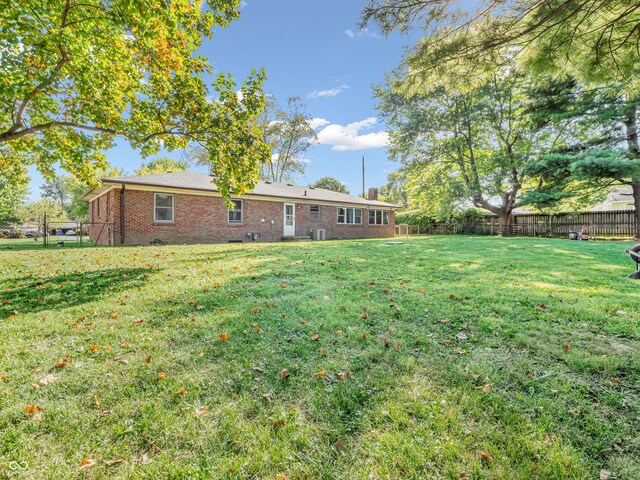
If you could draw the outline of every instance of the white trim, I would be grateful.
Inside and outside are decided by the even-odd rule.
[[[295,224],[296,210],[296,204],[291,202],[285,202],[283,205],[283,236],[295,236],[295,232],[296,228]],[[287,207],[290,206],[292,210],[291,216],[292,218],[292,225],[287,225]]]
[[[175,195],[172,193],[158,192],[154,192],[153,196],[154,200],[153,217],[153,223],[171,224],[175,223]],[[156,201],[157,195],[171,195],[171,220],[158,220],[156,217],[156,212],[157,208],[167,209],[169,207],[157,207],[157,203]]]
[[[336,219],[337,225],[363,225],[362,213],[364,209],[360,207],[338,206],[336,209]],[[348,216],[348,209],[354,210],[353,215],[353,222],[347,222]],[[340,215],[338,210],[343,209],[345,210],[344,217],[345,222],[340,222],[339,219]],[[360,210],[360,222],[356,222],[355,219],[356,219],[355,210]]]
[[[372,208],[368,210],[368,225],[373,226],[389,226],[390,224],[390,218],[389,214],[387,217],[387,222],[385,225],[384,220],[384,213],[389,213],[389,212],[382,209],[374,209]],[[381,217],[380,219],[382,223],[377,223],[377,215],[375,212],[381,212]],[[371,213],[374,212],[374,219],[374,223],[371,223]]]
[[[232,202],[240,202],[240,221],[231,221],[229,217],[230,213],[237,210],[236,209],[230,210],[227,209],[227,220],[228,224],[233,225],[242,225],[244,222],[244,206],[245,208],[244,201],[241,199],[232,199],[234,198],[230,199]]]

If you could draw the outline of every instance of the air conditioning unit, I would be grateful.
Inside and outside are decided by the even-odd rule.
[[[316,229],[314,239],[317,240],[326,240],[326,229]]]

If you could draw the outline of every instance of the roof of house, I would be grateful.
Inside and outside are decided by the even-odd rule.
[[[195,172],[183,171],[169,173],[133,176],[125,176],[102,179],[103,186],[85,193],[82,198],[86,200],[91,200],[105,191],[114,184],[135,185],[154,187],[182,189],[199,191],[218,192],[211,175]],[[401,206],[374,200],[370,200],[352,195],[340,193],[325,189],[297,186],[290,184],[285,184],[259,181],[253,191],[246,195],[284,198],[285,199],[325,202],[340,204],[358,204],[368,206],[377,206],[391,208],[401,208]]]
[[[632,210],[633,208],[633,192],[631,186],[624,186],[614,190],[610,192],[605,200],[593,206],[590,210],[595,211],[610,210],[614,204],[623,203],[627,203]]]

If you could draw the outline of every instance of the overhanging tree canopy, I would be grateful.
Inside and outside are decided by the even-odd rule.
[[[480,74],[502,60],[502,51],[508,47],[513,55],[519,55],[528,71],[547,73],[571,73],[584,81],[595,82],[617,80],[636,89],[640,66],[637,61],[640,42],[640,4],[634,0],[485,0],[478,2],[477,8],[469,8],[469,4],[463,0],[369,0],[362,17],[363,26],[371,21],[376,22],[386,34],[396,29],[404,31],[416,26],[431,33],[416,46],[421,52],[423,73],[431,73],[436,70],[455,67],[460,61],[472,60],[475,73]]]
[[[194,54],[203,39],[211,37],[213,27],[223,27],[238,16],[238,0],[209,0],[204,6],[201,1],[111,0],[46,0],[31,2],[3,0],[0,4],[0,172],[11,172],[14,182],[27,165],[35,165],[48,178],[52,178],[56,163],[85,183],[95,183],[97,173],[107,167],[102,151],[113,146],[115,137],[123,137],[144,155],[157,153],[161,148],[170,150],[196,143],[208,151],[218,187],[225,195],[231,191],[241,193],[252,187],[257,178],[259,161],[268,156],[268,147],[261,142],[258,129],[251,123],[263,106],[262,83],[265,72],[252,72],[240,91],[229,75],[221,73],[214,79],[211,91],[202,78],[212,71],[205,58]]]

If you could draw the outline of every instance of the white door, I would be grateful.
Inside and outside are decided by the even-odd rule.
[[[289,203],[284,203],[284,229],[283,236],[295,236],[295,204]]]

